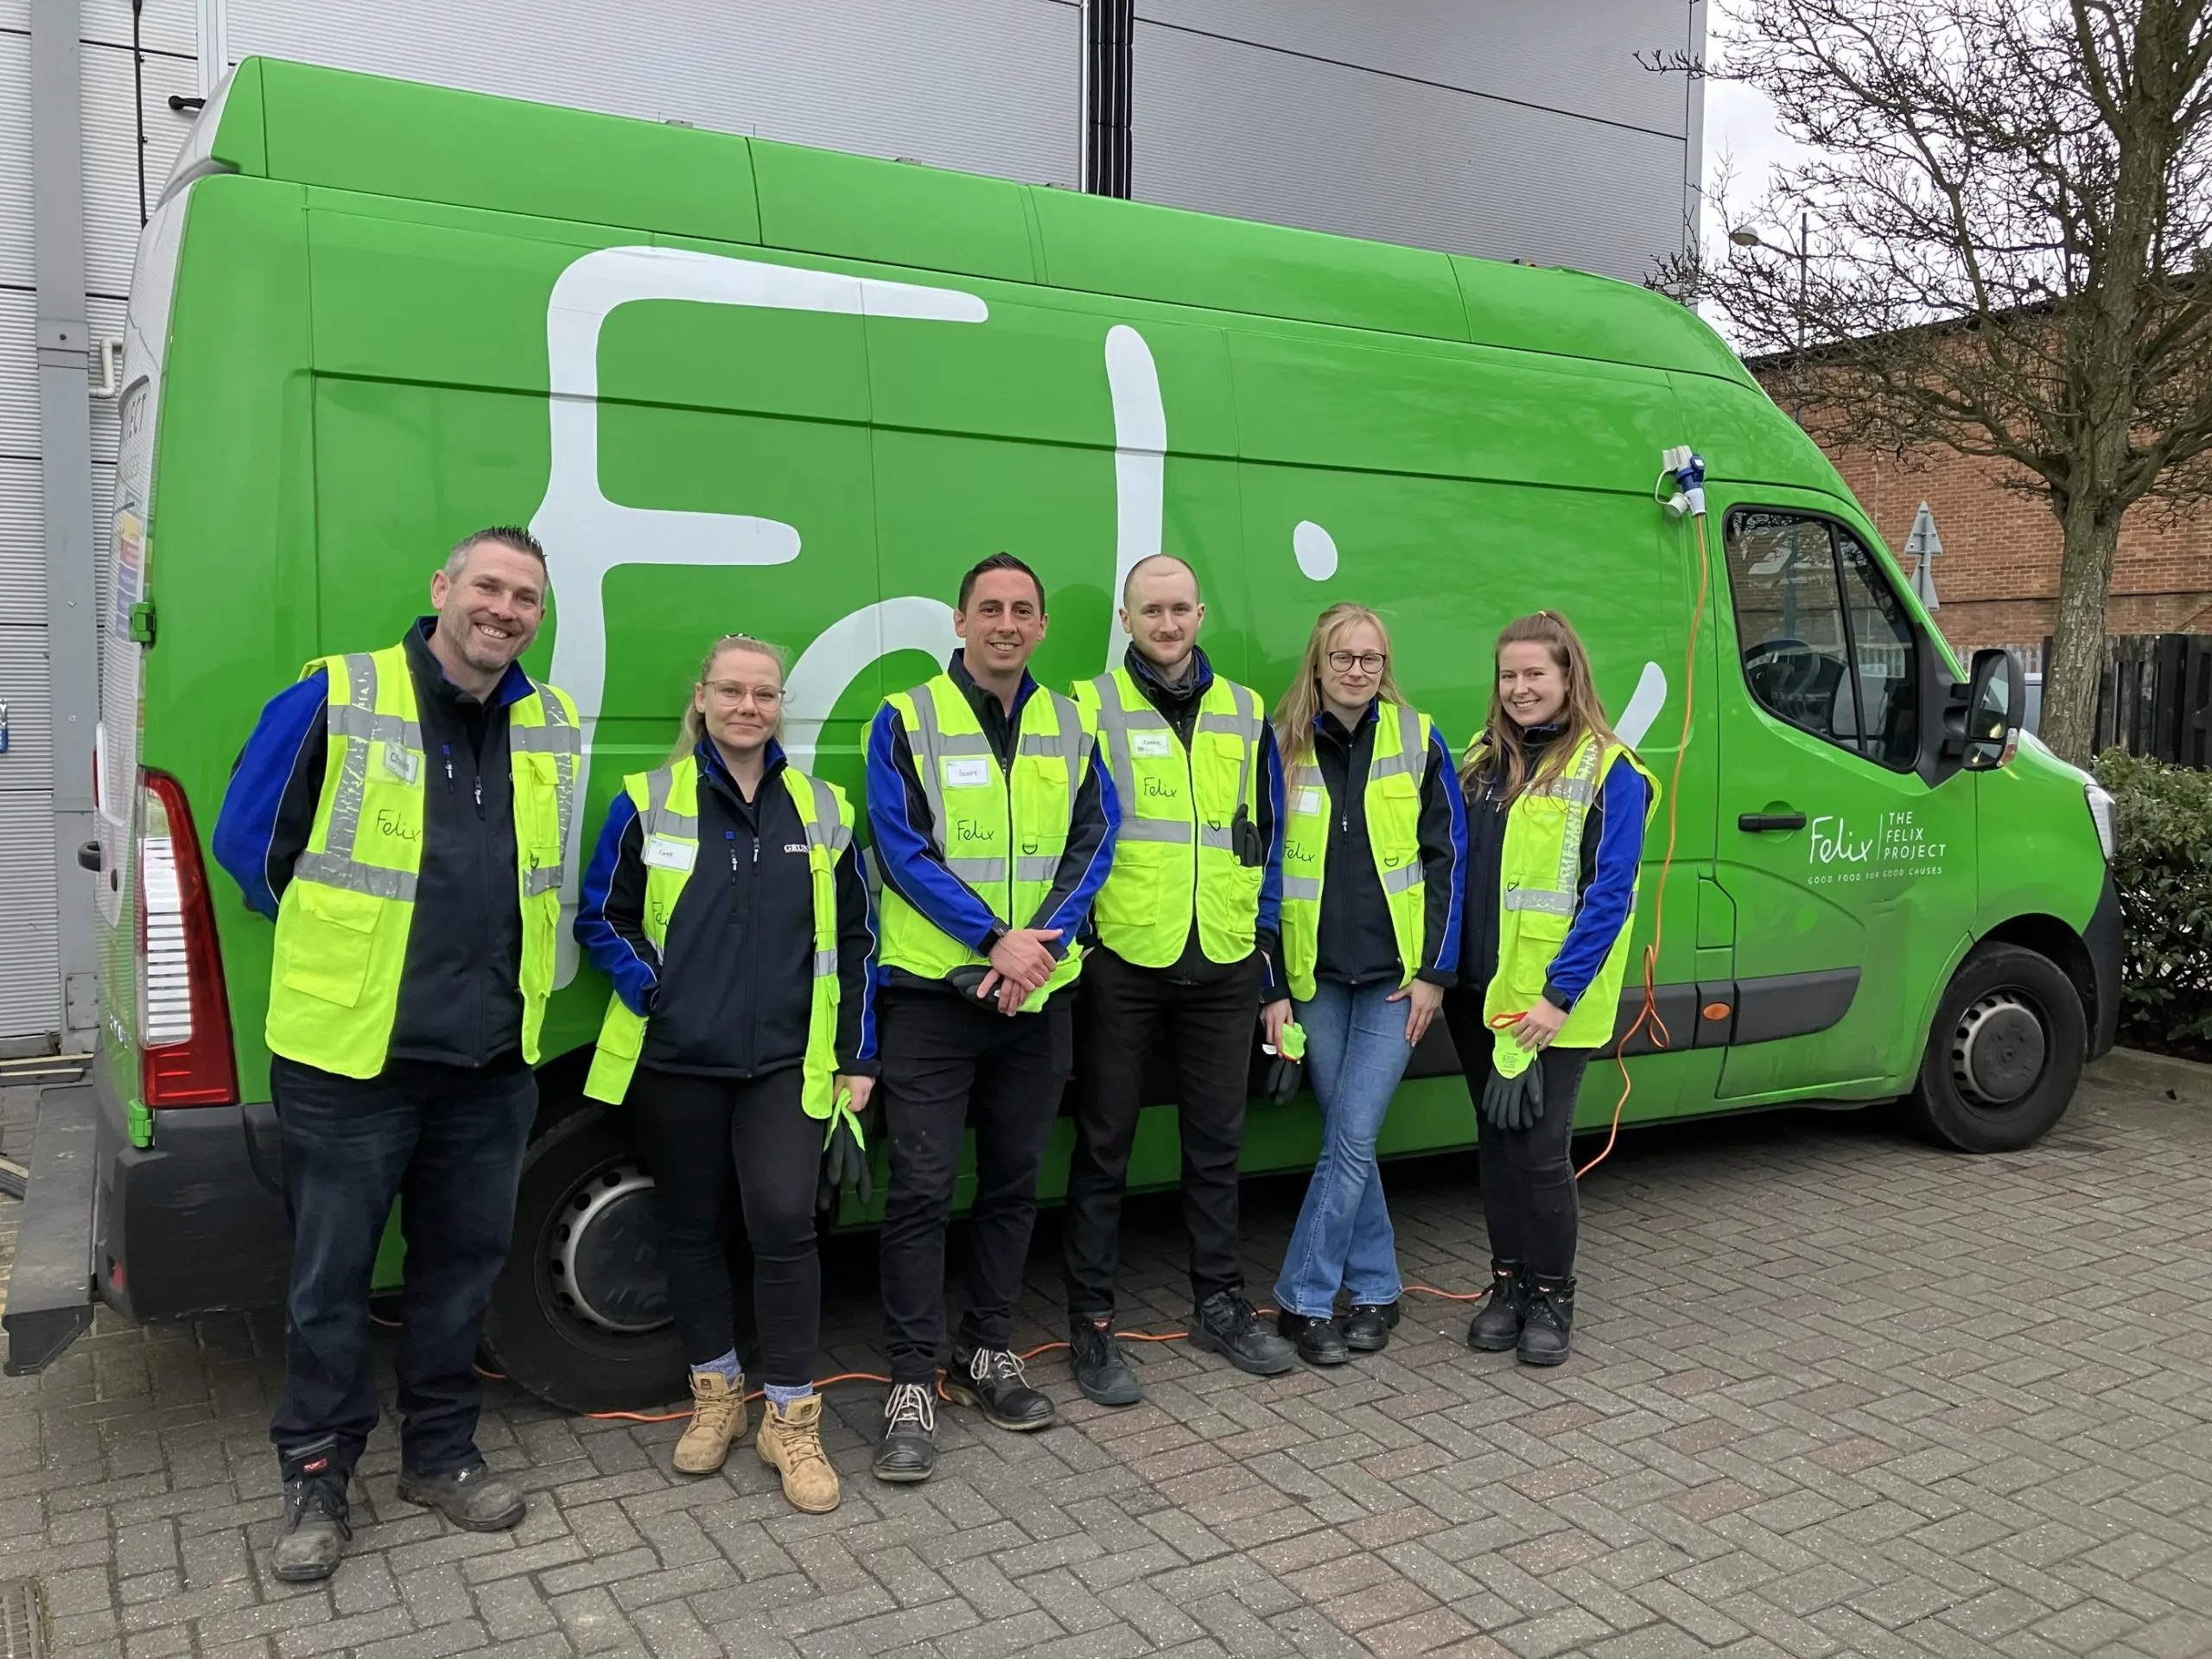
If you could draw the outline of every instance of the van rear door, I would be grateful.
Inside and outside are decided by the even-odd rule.
[[[1919,637],[1893,571],[1870,537],[1825,498],[1772,489],[1718,509],[1728,605],[1716,607],[1723,645],[1718,683],[1722,743],[1717,878],[1735,905],[1737,1012],[1719,1093],[1724,1099],[1830,1095],[1850,1099],[1891,1091],[1918,1061],[1926,1003],[1962,934],[1975,894],[1973,780],[1955,777],[1932,787],[1917,772],[1923,722],[1938,713],[1923,707],[1926,639]]]

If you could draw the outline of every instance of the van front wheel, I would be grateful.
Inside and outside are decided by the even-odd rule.
[[[528,1147],[520,1179],[511,1255],[492,1290],[482,1345],[491,1369],[537,1397],[563,1409],[581,1413],[635,1408],[678,1399],[685,1390],[685,1367],[667,1306],[657,1198],[617,1117],[602,1107],[590,1105],[559,1121]]]
[[[1916,1130],[1941,1144],[1971,1154],[2018,1150],[2038,1140],[2063,1117],[2079,1083],[2087,1052],[2087,1024],[2079,991],[2057,965],[2034,951],[2005,944],[1979,948],[1961,964],[1939,1006],[1916,1086],[1903,1103],[1906,1119]]]

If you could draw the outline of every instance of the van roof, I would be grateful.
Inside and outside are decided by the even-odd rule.
[[[1757,386],[1742,364],[1707,324],[1674,300],[1629,283],[1564,268],[1541,269],[1249,221],[926,167],[261,58],[240,63],[172,180],[214,170],[717,243],[750,245],[1138,299],[1713,375]]]

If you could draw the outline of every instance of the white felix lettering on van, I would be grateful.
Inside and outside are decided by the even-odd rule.
[[[550,676],[575,701],[585,743],[578,791],[588,797],[594,736],[603,698],[607,665],[603,583],[610,571],[630,565],[761,565],[787,563],[798,557],[802,542],[796,526],[764,517],[631,507],[607,499],[598,476],[598,344],[605,321],[620,305],[648,301],[673,301],[969,323],[982,323],[989,313],[982,298],[964,291],[848,276],[677,249],[632,245],[588,252],[567,267],[555,283],[547,312],[550,465],[546,496],[531,519],[531,531],[551,550],[563,580]],[[916,639],[950,637],[950,614],[940,603],[930,613],[895,604],[893,629],[864,611],[844,619],[842,639],[870,653],[839,663],[808,652],[808,704],[826,713],[845,685],[874,656]],[[582,859],[573,845],[566,854],[555,984],[569,982],[578,963],[571,927]],[[812,760],[810,741],[792,760],[803,766]],[[570,834],[582,833],[581,812]]]
[[[1876,837],[1855,834],[1843,816],[1822,814],[1813,817],[1808,842],[1809,861],[1817,866],[1865,864],[1872,858]]]

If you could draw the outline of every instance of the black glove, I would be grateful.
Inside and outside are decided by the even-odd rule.
[[[817,1189],[817,1210],[826,1213],[836,1210],[841,1189],[849,1182],[863,1206],[872,1201],[874,1192],[873,1177],[862,1138],[868,1132],[864,1116],[858,1122],[849,1109],[842,1106],[833,1112],[825,1141]]]
[[[1484,1088],[1483,1111],[1492,1128],[1509,1132],[1529,1129],[1541,1118],[1544,1108],[1541,1060],[1532,1059],[1529,1065],[1514,1077],[1505,1077],[1492,1068]]]
[[[1279,1104],[1287,1103],[1295,1098],[1302,1085],[1303,1062],[1280,1054],[1263,1056],[1262,1097]]]

